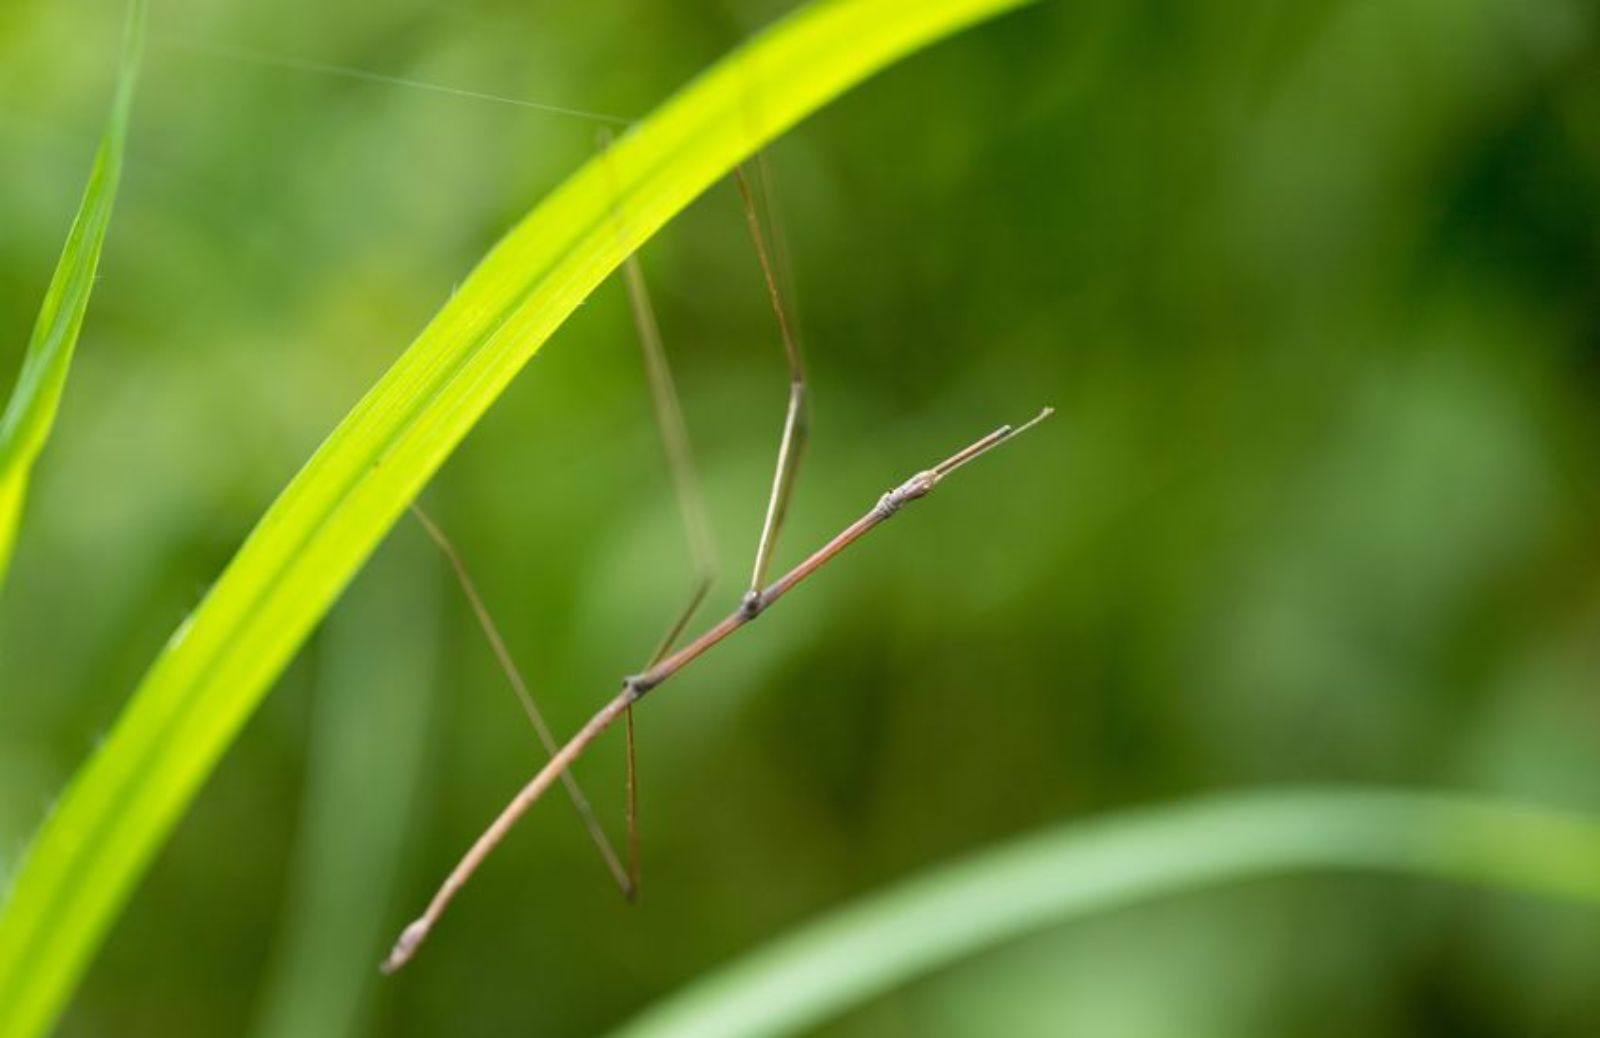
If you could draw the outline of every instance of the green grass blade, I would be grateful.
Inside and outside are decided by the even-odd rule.
[[[338,426],[268,511],[199,608],[169,640],[106,740],[76,776],[28,851],[0,921],[0,1038],[28,1038],[50,1026],[137,879],[268,687],[398,515],[522,366],[595,287],[672,216],[754,150],[876,70],[960,28],[1024,0],[834,0],[805,6],[710,69],[552,193],[497,244],[403,356]]]
[[[1600,909],[1600,820],[1534,807],[1467,797],[1387,791],[1343,792],[1299,791],[1225,796],[1047,831],[908,881],[833,914],[688,986],[614,1033],[612,1038],[753,1038],[802,1031],[895,986],[1001,942],[1087,914],[1186,890],[1272,874],[1334,869],[1378,870],[1566,898]]]
[[[132,0],[112,109],[95,156],[85,191],[35,324],[16,385],[0,420],[0,585],[4,584],[20,520],[31,468],[47,440],[56,415],[91,294],[120,179],[135,84],[142,54],[147,0]]]

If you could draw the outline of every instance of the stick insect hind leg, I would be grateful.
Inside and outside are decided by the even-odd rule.
[[[652,407],[666,456],[691,555],[693,572],[690,594],[646,665],[653,667],[671,651],[716,582],[715,554],[681,404],[637,256],[630,255],[624,263],[624,277],[650,389]],[[559,748],[459,550],[435,520],[415,502],[409,507],[414,518],[444,555],[498,663],[544,749],[553,757]],[[612,878],[629,902],[638,899],[641,877],[635,728],[631,709],[626,713],[627,807],[626,865],[619,857],[576,777],[567,770],[560,779]]]
[[[438,524],[414,501],[409,507],[412,515],[445,557],[505,677],[515,693],[525,715],[547,753],[553,758],[560,748],[532,695],[460,552]],[[562,775],[562,783],[582,822],[612,877],[625,897],[631,900],[636,896],[636,885],[630,873],[623,864],[575,776],[570,771]]]

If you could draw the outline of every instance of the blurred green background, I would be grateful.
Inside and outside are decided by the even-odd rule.
[[[803,125],[771,150],[811,369],[816,433],[779,561],[794,561],[909,473],[991,427],[1054,403],[1055,420],[966,472],[646,703],[639,715],[646,868],[643,904],[624,907],[565,803],[543,803],[462,897],[413,969],[382,982],[373,968],[393,934],[542,756],[447,570],[413,522],[398,527],[229,755],[124,915],[60,1030],[63,1035],[590,1034],[802,920],[919,869],[1052,822],[1221,789],[1348,781],[1478,790],[1600,810],[1596,379],[1600,369],[1600,49],[1593,5],[1573,0],[1076,1],[1026,10],[912,58]],[[746,0],[709,4],[164,0],[156,5],[122,194],[58,430],[43,458],[0,616],[0,866],[9,868],[50,802],[277,491],[509,223],[593,152],[592,122],[294,67],[311,61],[633,118],[787,5]],[[1394,880],[1319,878],[1178,898],[1022,942],[885,998],[827,1029],[847,1035],[1586,1035],[1600,1032],[1596,920],[1567,908]],[[572,731],[647,654],[683,595],[689,569],[623,294],[610,283],[540,353],[423,497],[463,551],[555,727]],[[643,252],[708,492],[724,572],[713,609],[735,602],[758,528],[786,390],[781,355],[733,189],[720,185]],[[111,0],[7,0],[0,17],[0,381],[13,373],[82,186],[108,102],[123,9]],[[578,772],[620,838],[623,747],[609,737]]]

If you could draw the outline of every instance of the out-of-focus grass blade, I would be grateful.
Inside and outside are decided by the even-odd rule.
[[[428,721],[436,686],[436,651],[441,565],[433,546],[420,533],[390,541],[351,587],[323,628],[317,650],[318,677],[298,848],[273,960],[253,1034],[258,1038],[355,1037],[366,1032],[366,1001],[381,978],[370,962],[371,950],[389,936],[387,911],[430,740]]]
[[[1009,939],[1085,915],[1195,888],[1273,874],[1335,869],[1378,870],[1548,895],[1600,908],[1600,819],[1472,797],[1388,791],[1288,791],[1227,796],[1054,829],[930,872],[842,909],[691,984],[612,1034],[612,1038],[765,1038],[802,1031],[891,988]]]
[[[135,84],[142,53],[147,0],[131,0],[120,69],[111,113],[96,153],[87,186],[41,308],[14,390],[0,419],[0,587],[5,583],[31,470],[48,437],[56,415],[90,297],[119,182]]]
[[[756,149],[868,75],[947,34],[1026,0],[828,0],[803,7],[711,68],[566,181],[497,244],[402,357],[340,424],[267,512],[196,612],[170,639],[106,740],[77,775],[31,846],[0,919],[0,1038],[28,1038],[50,1026],[148,862],[268,687],[402,510],[528,359],[597,285],[677,212]]]

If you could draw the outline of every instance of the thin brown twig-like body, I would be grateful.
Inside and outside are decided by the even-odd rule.
[[[738,608],[682,648],[665,657],[643,673],[625,679],[621,692],[592,717],[511,800],[452,870],[423,914],[405,928],[381,968],[386,974],[396,971],[410,960],[457,893],[535,802],[564,774],[593,741],[641,699],[709,649],[746,624],[855,541],[900,511],[903,506],[930,493],[941,480],[962,466],[1032,427],[1053,412],[1049,407],[1019,427],[1003,426],[934,466],[915,475],[881,497],[872,508],[787,573],[762,590],[752,606],[748,598]]]

